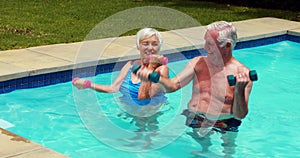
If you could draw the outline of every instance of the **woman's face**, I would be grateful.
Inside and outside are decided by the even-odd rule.
[[[146,63],[143,61],[146,61],[148,57],[148,55],[154,54],[158,54],[159,50],[159,45],[160,43],[156,35],[152,35],[151,37],[142,39],[143,40],[140,40],[138,49],[140,52],[140,57],[143,63]]]

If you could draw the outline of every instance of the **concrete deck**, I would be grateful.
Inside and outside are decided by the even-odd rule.
[[[67,44],[58,44],[14,50],[0,51],[0,81],[10,80],[11,79],[59,71],[73,69],[74,66],[79,67],[87,66],[89,64],[96,64],[107,63],[131,59],[138,57],[138,52],[135,45],[135,36],[129,36],[125,37],[111,38]],[[233,22],[234,26],[236,26],[238,30],[238,35],[239,41],[244,41],[285,34],[300,35],[300,22],[297,22],[274,18],[267,17],[263,18]],[[17,136],[3,129],[0,129],[0,158],[5,157],[41,157],[45,158],[50,157],[65,157],[65,156],[45,148],[44,148],[37,144],[23,138]],[[202,47],[204,43],[203,37],[205,31],[203,26],[170,31],[162,33],[164,40],[164,44],[162,48],[162,52],[163,54],[198,48]]]
[[[63,155],[52,150],[46,148],[40,145],[21,137],[12,133],[1,128],[0,129],[0,158],[51,158],[65,158],[68,156]]]

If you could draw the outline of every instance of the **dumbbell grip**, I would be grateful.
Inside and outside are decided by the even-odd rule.
[[[258,79],[257,74],[255,70],[251,70],[249,73],[249,77],[251,81],[257,81]],[[227,77],[229,85],[232,86],[236,84],[236,77],[233,75],[228,75]]]
[[[160,75],[156,72],[151,72],[153,73],[149,74],[148,79],[152,82],[157,83],[159,81]],[[135,75],[137,72],[141,67],[140,65],[133,65],[132,67],[132,71]]]

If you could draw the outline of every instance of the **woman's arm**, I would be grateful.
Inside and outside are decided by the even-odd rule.
[[[111,85],[104,85],[91,83],[91,84],[90,88],[95,90],[99,92],[108,93],[114,93],[118,91],[119,91],[120,87],[128,72],[131,67],[131,60],[124,65],[119,74],[115,80]],[[79,79],[75,81],[74,86],[75,86],[79,89],[85,89],[84,85],[84,81],[83,79]]]

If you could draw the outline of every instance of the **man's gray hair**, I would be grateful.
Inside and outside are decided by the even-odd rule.
[[[236,44],[237,40],[237,31],[235,27],[231,23],[224,21],[220,21],[212,23],[207,26],[207,30],[217,30],[219,35],[217,40],[221,43],[220,47],[224,47],[228,41],[229,42],[230,42],[232,46],[232,50],[233,50]]]

